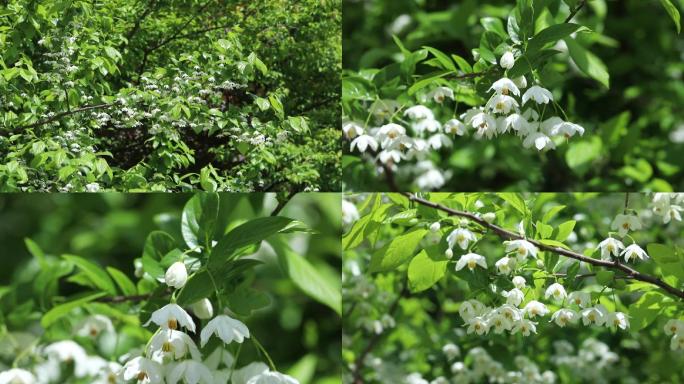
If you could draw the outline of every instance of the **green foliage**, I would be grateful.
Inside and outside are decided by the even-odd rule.
[[[0,275],[0,372],[14,363],[19,367],[32,370],[34,363],[44,358],[35,346],[73,338],[90,353],[112,361],[136,347],[143,348],[155,329],[143,326],[153,311],[170,302],[176,302],[190,312],[193,304],[207,297],[213,305],[215,315],[226,309],[248,325],[254,341],[246,340],[238,350],[236,343],[228,349],[239,359],[238,368],[254,360],[267,362],[271,357],[280,371],[296,377],[301,383],[340,383],[339,338],[341,303],[339,277],[340,245],[339,194],[300,194],[286,197],[273,194],[222,194],[200,193],[194,195],[180,194],[123,194],[71,195],[41,194],[0,196],[0,236],[5,252],[13,253]],[[103,315],[112,320],[118,342],[109,346],[106,338],[85,339],[75,335],[82,321],[92,315]],[[175,291],[163,282],[169,266],[179,260],[187,265],[189,279],[182,289]],[[218,345],[210,342],[201,352],[206,356]],[[199,333],[208,321],[195,318]],[[82,383],[86,381],[65,376],[64,382]],[[271,215],[276,206],[278,215]]]
[[[515,382],[516,372],[529,372],[529,383],[641,382],[646,383],[677,383],[684,379],[679,368],[684,361],[682,351],[670,349],[672,337],[663,326],[671,319],[684,320],[684,256],[680,220],[664,224],[656,204],[649,194],[625,194],[563,193],[420,193],[417,197],[472,216],[453,216],[399,194],[346,194],[345,198],[358,214],[347,223],[344,236],[343,297],[345,306],[343,358],[351,367],[346,380],[385,383],[410,382],[409,375],[435,381],[472,383],[499,382]],[[537,330],[525,336],[513,331],[496,332],[494,326],[482,335],[475,334],[462,314],[475,299],[488,308],[475,315],[487,318],[486,312],[506,307],[507,299],[504,293],[514,289],[513,275],[524,279],[520,308],[534,300],[544,303],[550,313],[533,319]],[[626,261],[622,254],[619,263],[651,277],[649,281],[638,280],[615,265],[619,261],[612,257],[603,265],[593,265],[551,250],[539,248],[536,258],[515,259],[519,249],[506,250],[508,236],[500,232],[523,233],[526,239],[556,248],[563,248],[600,260],[599,242],[610,236],[622,241],[625,246],[639,244],[651,258]],[[624,329],[609,326],[588,326],[580,320],[560,327],[552,315],[562,308],[578,311],[601,304],[609,313],[623,313],[630,325]],[[568,293],[586,292],[590,301],[581,308],[568,298],[555,300],[548,297],[547,290],[554,283],[561,284]],[[626,212],[637,216],[642,227],[619,236],[612,224],[613,218]],[[463,250],[458,244],[449,247],[447,238],[456,229],[466,229],[476,236]],[[487,266],[458,267],[460,258],[469,253],[483,255]],[[505,255],[517,260],[511,273],[500,272],[498,263]],[[664,282],[680,292],[677,296],[656,285],[652,281]],[[554,380],[540,374],[547,370],[553,371]],[[592,357],[585,361],[581,355],[589,353]]]
[[[531,190],[540,191],[583,190],[616,191],[620,190],[669,191],[684,188],[683,115],[678,105],[684,104],[684,86],[680,79],[683,68],[679,29],[682,1],[665,0],[654,2],[637,0],[615,1],[533,1],[469,0],[461,1],[401,2],[373,0],[360,7],[353,1],[344,2],[344,63],[342,101],[344,119],[362,126],[366,134],[390,121],[411,129],[410,119],[402,116],[406,108],[419,104],[428,106],[442,125],[474,106],[483,105],[490,97],[489,87],[497,78],[526,76],[528,84],[538,83],[553,92],[555,102],[538,111],[580,124],[586,129],[585,136],[555,139],[557,150],[540,152],[521,149],[520,138],[500,134],[495,140],[474,139],[472,131],[463,136],[447,133],[454,146],[443,146],[412,157],[409,149],[402,149],[407,155],[399,161],[391,161],[388,169],[394,169],[394,187],[386,169],[379,171],[378,150],[362,153],[348,148],[353,137],[347,137],[342,165],[346,188],[353,190]],[[442,186],[436,187],[418,182],[424,170],[414,164],[416,156],[423,162],[431,162],[445,179]],[[517,57],[514,67],[504,71],[497,63],[506,50],[513,50]],[[453,100],[447,98],[441,103],[433,102],[430,95],[438,86],[453,90]],[[368,113],[382,104],[392,113],[385,115]]]
[[[186,191],[194,189],[213,191],[290,191],[339,189],[339,142],[331,143],[331,137],[339,137],[337,103],[339,91],[335,86],[340,72],[339,0],[291,2],[280,0],[264,2],[228,1],[185,1],[175,2],[118,0],[105,3],[13,0],[6,4],[0,18],[0,42],[4,47],[0,60],[0,191]]]

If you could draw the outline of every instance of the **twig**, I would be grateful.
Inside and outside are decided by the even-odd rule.
[[[66,116],[90,110],[104,108],[109,108],[115,105],[117,103],[108,103],[104,104],[85,106],[57,114],[47,119],[42,120],[28,125],[18,127],[16,130],[33,128],[39,126],[44,125],[59,119]]]
[[[565,20],[564,23],[569,23],[580,10],[582,9],[586,2],[586,0],[580,0],[580,1],[577,6],[573,9],[569,15]]]
[[[290,191],[284,200],[278,200],[278,203],[276,207],[269,216],[277,216],[280,212],[285,206],[297,193],[296,191]]]
[[[367,345],[355,360],[354,367],[352,374],[354,384],[363,384],[364,382],[361,372],[364,367],[364,361],[366,357],[377,345],[385,333],[375,333],[371,338]],[[408,282],[404,281],[402,289],[387,311],[388,316],[394,316],[394,314],[398,308],[398,304],[402,298],[408,295]]]
[[[656,277],[642,273],[626,265],[604,260],[596,259],[588,257],[568,249],[548,245],[536,240],[527,238],[498,226],[490,223],[472,213],[456,210],[421,198],[411,193],[403,192],[402,194],[406,196],[412,201],[436,209],[446,212],[450,215],[462,217],[474,222],[488,229],[501,238],[507,240],[515,239],[520,240],[526,240],[542,250],[551,252],[583,262],[597,266],[612,269],[619,270],[625,273],[627,277],[636,280],[646,282],[659,287],[668,293],[681,299],[684,299],[684,290],[680,290],[668,284],[662,280]]]

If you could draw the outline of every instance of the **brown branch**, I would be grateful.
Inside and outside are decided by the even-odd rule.
[[[108,103],[104,104],[85,106],[57,114],[49,118],[27,125],[16,128],[15,131],[18,130],[33,128],[39,126],[44,125],[59,119],[66,116],[90,110],[104,108],[109,108],[115,105],[117,103]]]
[[[354,384],[363,384],[364,380],[362,376],[362,371],[364,367],[364,361],[366,357],[377,345],[381,339],[386,333],[374,333],[366,346],[355,360],[354,367],[352,373]],[[408,288],[408,282],[404,281],[402,289],[387,311],[388,316],[393,316],[398,308],[399,301],[409,293]]]
[[[569,23],[580,10],[582,9],[586,2],[586,0],[580,0],[580,1],[577,6],[573,9],[569,15],[565,20],[564,23]]]
[[[288,193],[288,194],[284,199],[280,200],[278,200],[278,203],[275,209],[271,212],[270,216],[277,216],[280,212],[285,206],[297,193],[296,191],[292,191]]]
[[[537,240],[525,238],[525,237],[488,222],[472,213],[454,209],[421,198],[411,193],[403,192],[402,194],[406,196],[412,201],[436,209],[440,210],[454,216],[462,217],[474,222],[488,229],[501,238],[506,240],[517,239],[524,239],[531,243],[541,250],[551,252],[583,262],[593,265],[624,272],[628,278],[649,283],[662,289],[668,293],[681,299],[684,299],[684,290],[680,290],[668,284],[662,280],[656,277],[642,273],[626,265],[610,261],[591,258],[578,253],[571,250],[544,244]]]

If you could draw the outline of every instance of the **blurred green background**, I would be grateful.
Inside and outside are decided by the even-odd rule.
[[[39,268],[24,245],[24,238],[31,237],[48,255],[75,254],[94,261],[103,266],[114,266],[126,272],[135,282],[133,260],[141,256],[145,239],[150,231],[162,229],[180,238],[180,213],[192,194],[130,194],[105,193],[101,194],[0,194],[0,290],[10,285],[18,297],[25,293],[31,301],[31,283]],[[310,372],[311,379],[308,383],[340,383],[340,345],[341,325],[339,317],[334,311],[303,294],[282,272],[270,246],[264,243],[259,252],[268,262],[258,268],[253,287],[268,294],[272,304],[246,320],[251,332],[256,336],[270,354],[279,370],[297,369],[301,372]],[[282,235],[290,241],[290,245],[324,274],[339,279],[341,265],[340,235],[341,231],[340,206],[340,195],[331,193],[303,193],[294,196],[279,215],[300,220],[316,230],[316,234]],[[268,215],[277,205],[274,194],[222,194],[221,199],[221,213],[229,216],[229,222]],[[21,299],[14,301],[10,295],[0,294],[0,311],[9,315],[22,304]],[[59,288],[60,296],[82,288],[62,282]],[[250,343],[244,352],[244,363],[257,354]],[[13,324],[8,317],[9,331],[24,329],[31,324]]]
[[[541,74],[544,83],[549,89],[562,88],[562,97],[559,101],[573,121],[585,127],[587,131],[582,139],[573,138],[568,144],[545,154],[523,149],[518,138],[508,136],[489,141],[477,141],[471,138],[456,138],[454,149],[440,152],[440,167],[454,171],[454,176],[441,190],[478,191],[486,190],[557,191],[593,190],[598,191],[648,190],[664,191],[684,189],[684,84],[684,39],[658,0],[590,0],[575,18],[576,22],[591,29],[594,33],[582,35],[580,42],[605,63],[610,74],[610,89],[606,89],[577,70],[564,53],[558,54]],[[458,54],[472,63],[471,49],[478,47],[484,29],[480,23],[482,17],[498,17],[504,22],[516,2],[509,0],[370,0],[366,1],[344,0],[343,5],[343,67],[354,72],[362,69],[381,68],[400,59],[399,49],[391,38],[393,34],[399,37],[408,49],[414,51],[424,46],[435,47],[448,54]],[[344,169],[348,188],[360,191],[389,190],[383,180],[375,179],[373,166],[362,169]],[[548,5],[548,9],[567,8],[578,0],[536,0]],[[684,0],[671,0],[680,11],[684,8]],[[429,68],[418,66],[418,75],[430,72]]]

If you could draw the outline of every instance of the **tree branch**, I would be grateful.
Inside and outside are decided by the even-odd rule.
[[[63,117],[74,114],[94,109],[109,108],[115,105],[117,103],[108,103],[104,104],[85,106],[78,108],[59,113],[49,118],[27,125],[18,127],[14,131],[32,128],[50,123]]]
[[[662,280],[656,277],[642,273],[626,265],[609,261],[591,258],[568,249],[547,245],[533,239],[529,239],[525,237],[488,222],[472,213],[453,209],[421,198],[411,193],[403,192],[402,194],[406,196],[411,200],[419,204],[443,211],[453,216],[463,217],[480,225],[490,230],[501,238],[506,240],[517,239],[522,239],[526,240],[542,250],[551,252],[583,262],[597,266],[621,271],[625,273],[628,278],[649,283],[658,287],[670,294],[680,299],[684,299],[684,290],[680,290],[668,284]]]
[[[297,193],[296,191],[292,191],[288,193],[288,194],[284,199],[280,200],[278,200],[278,203],[275,209],[271,212],[270,216],[277,216],[280,212],[285,206]]]

